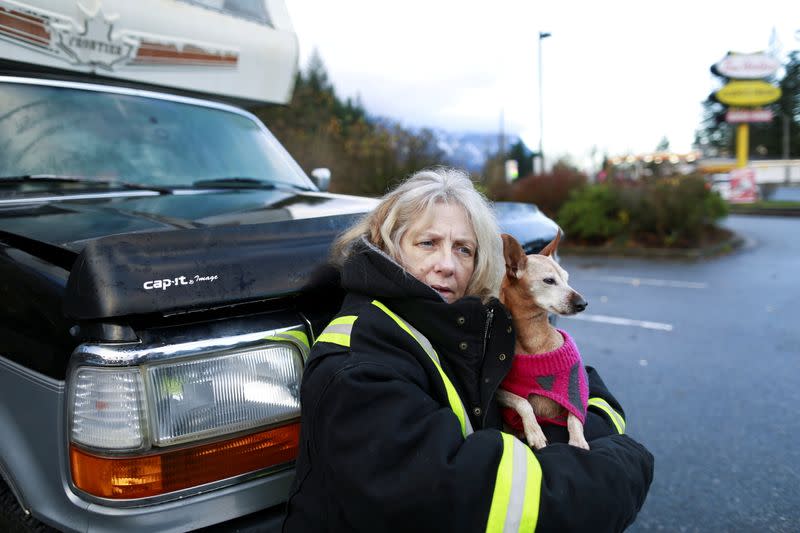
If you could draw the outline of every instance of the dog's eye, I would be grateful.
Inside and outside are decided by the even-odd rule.
[[[543,281],[546,284],[551,285],[555,285],[556,283],[555,279],[550,277],[546,278],[544,278]]]

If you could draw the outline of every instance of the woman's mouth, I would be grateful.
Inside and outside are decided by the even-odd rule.
[[[447,300],[449,301],[452,297],[454,293],[453,292],[450,288],[442,286],[436,285],[432,285],[431,287]]]

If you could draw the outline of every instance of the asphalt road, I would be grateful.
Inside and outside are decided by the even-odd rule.
[[[590,307],[576,318],[561,318],[558,325],[573,334],[586,363],[595,366],[627,411],[628,433],[645,444],[656,457],[655,478],[645,506],[630,531],[707,532],[800,532],[800,320],[800,218],[731,216],[723,223],[748,240],[744,248],[724,257],[698,261],[562,256],[562,263],[570,273],[570,284],[587,298]]]

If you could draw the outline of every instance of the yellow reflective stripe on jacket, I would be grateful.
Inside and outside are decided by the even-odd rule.
[[[501,433],[503,444],[503,451],[498,469],[491,506],[486,528],[487,533],[504,533],[531,532],[535,530],[538,519],[542,474],[540,464],[528,446],[508,433]]]
[[[624,417],[614,410],[608,402],[601,398],[594,397],[588,399],[588,406],[592,407],[596,407],[600,409],[608,415],[620,435],[625,433],[626,423]]]
[[[445,387],[449,403],[451,408],[457,417],[464,437],[474,432],[463,404],[455,388],[450,380],[441,367],[438,356],[426,337],[376,299],[371,303],[383,311],[389,316],[404,330],[418,342],[431,359],[438,371]]]
[[[353,326],[358,317],[350,315],[348,316],[341,316],[332,320],[316,340],[315,342],[327,342],[347,347],[350,347],[350,340]]]

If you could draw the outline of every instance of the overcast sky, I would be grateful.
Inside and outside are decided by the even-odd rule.
[[[568,153],[577,164],[586,165],[590,153],[615,155],[653,151],[665,135],[674,151],[688,152],[701,116],[701,102],[720,84],[708,69],[730,50],[745,53],[768,50],[774,28],[783,54],[800,47],[800,3],[796,0],[723,1],[717,0],[626,1],[437,0],[285,0],[300,42],[301,67],[305,66],[313,48],[318,50],[340,97],[359,96],[369,113],[394,118],[409,126],[425,126],[460,131],[498,132],[502,116],[506,132],[519,134],[533,150],[539,145],[538,37],[540,30],[553,34],[542,42],[543,146],[549,160]]]

